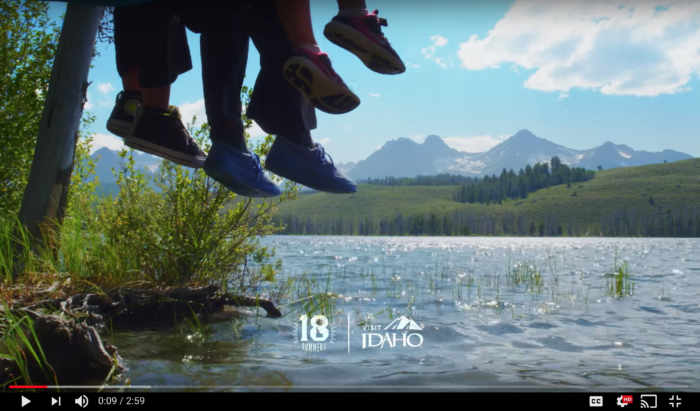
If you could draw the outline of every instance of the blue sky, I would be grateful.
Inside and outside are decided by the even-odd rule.
[[[700,4],[689,2],[658,7],[659,3],[644,1],[619,3],[615,1],[536,1],[466,0],[462,1],[368,0],[369,9],[378,9],[389,25],[383,30],[408,67],[406,74],[386,76],[369,71],[355,56],[325,40],[322,29],[337,11],[336,2],[312,0],[312,17],[319,45],[330,57],[336,70],[363,101],[351,114],[333,115],[317,112],[319,126],[311,134],[325,146],[336,162],[360,161],[390,140],[405,136],[420,142],[429,134],[439,135],[452,147],[474,153],[487,150],[521,129],[528,129],[536,135],[573,149],[588,149],[608,141],[628,145],[637,150],[657,151],[672,149],[700,157],[700,81]],[[122,85],[114,64],[114,46],[99,45],[101,54],[90,74],[89,104],[98,121],[91,131],[97,133],[97,146],[118,147],[122,140],[110,135],[104,126]],[[179,105],[185,117],[204,116],[201,83],[198,34],[188,33],[195,68],[181,76],[173,86],[171,104]],[[246,85],[252,86],[259,69],[259,56],[251,44]],[[56,17],[66,7],[63,3],[51,5]],[[256,126],[252,134],[263,134]]]

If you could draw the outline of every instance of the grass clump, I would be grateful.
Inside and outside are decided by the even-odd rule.
[[[164,160],[154,176],[135,169],[134,153],[124,150],[119,153],[122,160],[120,169],[114,171],[119,189],[118,196],[101,197],[97,192],[99,182],[94,176],[94,163],[84,161],[78,162],[66,217],[55,225],[57,229],[51,233],[53,247],[29,252],[31,241],[27,232],[12,215],[0,219],[0,290],[17,294],[22,286],[40,287],[48,279],[59,282],[63,289],[81,287],[106,289],[120,286],[147,287],[217,285],[224,291],[242,294],[256,294],[261,284],[273,281],[278,264],[272,262],[274,251],[260,245],[260,239],[279,230],[270,220],[279,203],[295,198],[296,186],[289,183],[281,198],[255,202],[251,199],[242,199],[211,179],[201,170],[193,170]],[[208,151],[208,124],[196,129],[190,128],[191,135]],[[264,158],[272,142],[271,135],[253,149]],[[90,139],[81,146],[83,159],[87,158]]]
[[[514,287],[524,285],[528,287],[529,292],[539,294],[541,291],[544,284],[543,278],[541,272],[534,266],[527,264],[517,264],[512,267],[509,266],[506,274],[508,283]]]
[[[634,294],[634,278],[629,274],[627,261],[625,261],[621,264],[617,264],[616,260],[612,273],[608,275],[608,283],[607,288],[610,296],[621,298],[625,296],[630,296]]]
[[[4,375],[3,368],[14,366],[5,380],[0,382],[0,390],[4,390],[11,385],[32,385],[30,374],[33,368],[38,368],[48,381],[55,381],[55,376],[49,366],[34,329],[32,319],[28,316],[17,316],[10,313],[6,306],[2,306],[4,310],[0,316],[0,375]]]

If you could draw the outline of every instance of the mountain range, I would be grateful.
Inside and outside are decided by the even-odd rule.
[[[95,175],[98,177],[101,184],[111,184],[116,183],[116,178],[112,170],[118,171],[121,167],[122,160],[119,156],[117,152],[105,147],[96,150],[89,158],[95,161]],[[134,151],[133,158],[136,164],[134,166],[135,169],[152,175],[154,174],[161,159],[153,155],[137,151]]]
[[[528,130],[520,130],[514,135],[486,152],[478,153],[468,153],[451,148],[438,136],[430,134],[422,144],[404,137],[389,141],[363,161],[337,164],[339,168],[356,180],[371,178],[398,177],[414,177],[418,175],[434,175],[444,173],[468,176],[498,175],[504,169],[516,171],[539,162],[549,162],[553,156],[558,156],[563,164],[595,170],[599,165],[604,169],[645,165],[689,159],[693,157],[685,153],[669,150],[658,152],[637,151],[626,145],[618,145],[608,141],[601,146],[585,150],[577,150],[568,148],[536,136]],[[111,169],[119,169],[121,160],[116,152],[106,148],[101,148],[92,154],[91,158],[100,160],[96,162],[96,174],[102,184],[114,184],[116,180]],[[134,151],[134,157],[137,169],[153,174],[161,159],[152,155]]]
[[[486,152],[478,153],[467,153],[449,147],[439,136],[429,135],[422,144],[404,137],[390,141],[367,158],[350,167],[343,165],[351,178],[358,180],[370,178],[399,177],[414,177],[418,175],[434,175],[443,173],[467,176],[481,176],[501,173],[503,169],[518,171],[522,168],[541,162],[549,162],[555,155],[566,165],[595,170],[599,165],[604,169],[645,165],[689,159],[693,157],[685,153],[669,150],[658,152],[637,151],[626,145],[617,145],[609,141],[600,146],[586,150],[570,149],[539,137],[527,130],[520,130],[514,135]]]

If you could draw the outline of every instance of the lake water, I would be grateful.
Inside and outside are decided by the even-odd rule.
[[[118,333],[111,339],[126,362],[128,379],[133,386],[150,385],[153,391],[180,390],[235,391],[291,390],[472,391],[508,390],[513,391],[625,391],[648,390],[691,391],[700,389],[700,239],[661,239],[333,237],[274,236],[267,239],[283,260],[285,275],[298,278],[294,286],[301,290],[315,279],[314,290],[336,293],[336,306],[329,321],[327,340],[313,344],[311,324],[307,324],[307,342],[302,342],[302,325],[298,313],[281,319],[251,318],[215,323],[205,338],[199,339],[179,330]],[[616,256],[618,264],[626,261],[631,279],[609,289]],[[302,303],[282,307],[284,315]]]

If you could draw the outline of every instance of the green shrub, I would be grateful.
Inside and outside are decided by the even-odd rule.
[[[0,152],[0,215],[18,212],[21,203],[23,191],[27,183],[35,145],[51,73],[52,63],[56,50],[60,28],[59,24],[50,20],[47,2],[12,0],[0,1],[0,53],[3,57],[0,61],[0,138],[2,145]]]

